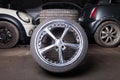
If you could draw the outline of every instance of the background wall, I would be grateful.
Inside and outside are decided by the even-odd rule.
[[[82,5],[88,1],[90,1],[94,3],[98,0],[0,0],[0,4],[5,7],[6,5],[7,7],[7,3],[11,3],[13,8],[17,9],[21,9],[32,8],[36,7],[44,3],[49,2],[70,2],[75,3],[81,5]]]

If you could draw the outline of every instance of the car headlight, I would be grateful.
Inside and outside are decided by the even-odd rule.
[[[23,12],[17,12],[18,17],[23,21],[29,23],[30,21],[30,20],[27,14]]]

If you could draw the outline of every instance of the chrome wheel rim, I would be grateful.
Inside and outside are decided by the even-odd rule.
[[[112,44],[116,43],[119,39],[119,28],[118,30],[117,25],[111,24],[109,24],[104,27],[102,29],[100,33],[100,38],[103,43],[108,44]]]
[[[38,57],[45,63],[49,65],[61,67],[59,66],[66,66],[71,64],[77,60],[81,55],[83,47],[83,38],[81,33],[77,27],[69,23],[64,21],[65,20],[60,20],[56,21],[58,20],[55,21],[46,23],[46,24],[41,27],[41,28],[37,33],[35,37],[35,41],[34,43],[36,52]]]

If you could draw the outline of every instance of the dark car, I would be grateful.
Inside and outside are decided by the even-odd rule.
[[[90,39],[94,38],[96,42],[97,43],[102,46],[107,47],[114,47],[118,45],[120,41],[120,1],[118,0],[104,0],[105,2],[100,1],[102,2],[100,2],[96,5],[92,5],[90,4],[86,5],[86,6],[83,10],[83,12],[81,16],[83,16],[79,19],[81,23],[81,24],[86,31],[87,34]]]

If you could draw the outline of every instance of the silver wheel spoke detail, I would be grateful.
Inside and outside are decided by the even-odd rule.
[[[113,41],[112,37],[109,37],[111,43]]]
[[[78,49],[79,48],[79,44],[67,43],[62,43],[66,46],[68,46],[72,48]]]
[[[46,28],[45,30],[48,35],[55,40],[57,40],[55,36]]]
[[[107,37],[107,39],[105,41],[107,44],[109,40],[109,37]]]
[[[106,29],[107,33],[109,33],[109,31],[108,27],[104,28]]]
[[[115,39],[116,37],[116,35],[111,35],[111,37]]]
[[[112,33],[114,29],[113,26],[112,28],[111,26],[110,33]]]
[[[106,35],[101,37],[102,39],[106,39],[104,38],[108,37],[107,33]]]
[[[117,39],[118,30],[114,27],[117,27],[113,25],[108,25],[104,28],[103,29],[101,32],[101,39],[102,39],[104,43],[109,44],[110,42],[110,44],[115,42],[115,39]]]
[[[69,27],[65,28],[65,29],[61,37],[62,40],[64,37],[67,33],[69,29]]]
[[[103,34],[106,34],[106,32],[104,31],[100,32]]]
[[[115,31],[110,34],[116,34],[117,33],[116,29]]]
[[[59,58],[60,64],[63,64],[64,62],[63,58],[62,51],[61,47],[59,47],[59,53],[58,51],[59,55]]]
[[[54,47],[55,47],[55,44],[52,44],[52,45],[45,47],[39,50],[41,54],[42,53],[43,55],[44,52],[49,50]]]

